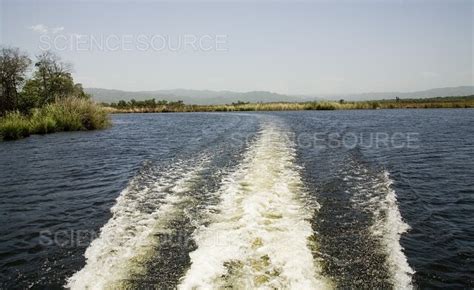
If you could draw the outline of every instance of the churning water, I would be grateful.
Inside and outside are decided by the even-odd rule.
[[[474,251],[474,116],[471,110],[392,110],[386,111],[158,114],[113,115],[114,127],[105,131],[51,134],[0,144],[0,208],[2,217],[0,245],[1,286],[8,288],[65,288],[78,289],[155,288],[202,289],[225,288],[250,289],[297,289],[354,288],[473,287]]]

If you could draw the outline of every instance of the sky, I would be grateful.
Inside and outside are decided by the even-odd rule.
[[[134,91],[184,88],[197,89],[244,91],[264,90],[286,94],[330,94],[399,91],[404,92],[451,86],[473,85],[473,37],[474,1],[381,1],[226,1],[222,2],[186,1],[50,1],[0,0],[0,41],[2,45],[18,47],[33,57],[43,50],[52,49],[64,60],[73,64],[75,80],[87,87],[93,87]]]

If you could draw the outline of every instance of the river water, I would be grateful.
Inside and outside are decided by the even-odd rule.
[[[202,289],[232,287],[240,289],[267,288],[315,289],[334,288],[473,288],[474,284],[474,116],[473,110],[434,110],[313,111],[262,113],[205,113],[112,115],[113,127],[100,131],[59,133],[0,143],[0,288],[69,288],[73,289],[152,288]]]

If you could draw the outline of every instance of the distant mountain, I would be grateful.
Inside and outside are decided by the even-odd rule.
[[[196,90],[177,89],[173,90],[141,91],[134,92],[117,90],[94,88],[86,88],[85,91],[93,96],[96,101],[103,102],[116,102],[120,100],[129,100],[133,99],[138,100],[142,100],[154,98],[158,100],[176,101],[181,100],[187,104],[199,104],[203,105],[208,104],[228,104],[239,101],[246,102],[291,102],[304,101],[309,99],[312,97],[296,97],[265,91],[238,92],[226,91]]]
[[[428,90],[411,92],[379,92],[356,94],[312,95],[293,95],[293,96],[264,91],[238,92],[226,91],[196,90],[178,89],[172,90],[138,91],[133,92],[109,89],[93,88],[86,88],[85,91],[93,96],[96,101],[103,102],[117,102],[120,100],[142,100],[154,98],[158,100],[176,101],[181,100],[187,104],[228,104],[239,101],[248,102],[292,102],[311,101],[323,99],[332,100],[344,99],[349,101],[352,100],[370,100],[402,98],[419,98],[474,95],[474,86],[461,86],[457,87],[437,88]]]
[[[474,86],[461,86],[457,87],[453,87],[437,88],[427,90],[410,92],[378,92],[355,94],[340,94],[321,96],[315,95],[315,97],[332,100],[337,99],[343,99],[355,101],[356,100],[371,100],[390,99],[394,99],[398,97],[402,99],[411,98],[426,98],[435,97],[458,96],[463,96],[474,95]],[[309,98],[312,96],[306,95],[300,97]]]

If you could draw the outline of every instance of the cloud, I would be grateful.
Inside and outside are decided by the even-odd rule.
[[[64,27],[62,26],[55,27],[49,28],[46,25],[42,24],[39,24],[28,27],[28,28],[35,32],[42,34],[45,34],[50,32],[53,34],[59,33],[60,32],[64,30]]]
[[[28,28],[36,32],[43,34],[48,33],[48,27],[46,25],[42,24],[36,24],[38,25],[34,25],[29,27]]]
[[[51,29],[51,32],[54,34],[58,33],[64,30],[64,27],[60,26],[62,27],[55,27]]]

